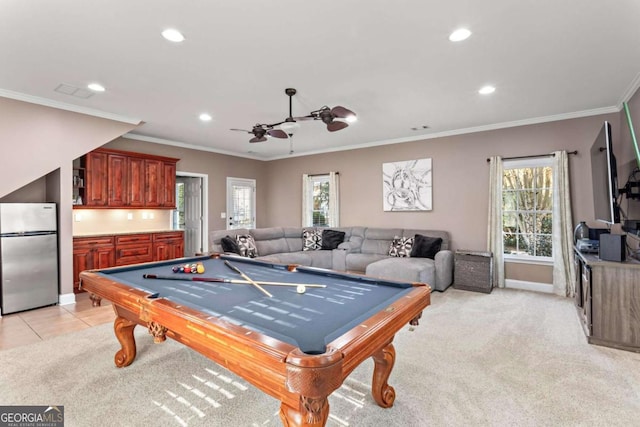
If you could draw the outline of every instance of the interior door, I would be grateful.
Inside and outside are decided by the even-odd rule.
[[[234,229],[243,228],[252,229],[256,227],[255,199],[256,189],[256,181],[252,179],[244,179],[227,177],[227,229]]]
[[[174,228],[184,230],[184,252],[185,256],[191,256],[204,251],[203,244],[203,224],[202,179],[201,177],[178,176],[176,179],[177,220]]]
[[[201,197],[202,187],[201,178],[191,177],[185,178],[184,199],[184,227],[185,249],[185,256],[192,256],[203,251],[202,244],[202,202]]]

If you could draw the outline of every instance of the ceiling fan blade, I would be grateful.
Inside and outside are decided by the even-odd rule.
[[[255,137],[249,140],[250,143],[254,143],[267,141],[267,138],[263,136],[264,137],[257,138],[259,137]]]
[[[355,116],[356,114],[350,110],[344,107],[340,106],[337,106],[331,109],[331,113],[336,117],[341,118],[346,118],[350,116]]]
[[[349,126],[349,124],[345,122],[339,121],[333,121],[327,125],[327,130],[331,132],[337,131],[345,128]]]
[[[241,129],[239,129],[233,128],[229,130],[234,131],[240,131],[250,133],[252,133],[252,131]]]
[[[288,137],[287,133],[282,130],[278,129],[272,129],[267,131],[267,134],[271,136],[271,137],[287,139]]]

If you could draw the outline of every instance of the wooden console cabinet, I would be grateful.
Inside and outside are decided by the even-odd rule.
[[[602,261],[594,254],[587,254],[574,250],[574,259],[576,270],[576,283],[575,302],[589,343],[637,352],[640,352],[640,262],[633,260],[625,262],[616,262]]]
[[[84,156],[77,161],[76,170],[81,170],[84,176],[83,187],[79,188],[74,182],[74,199],[80,198],[82,205],[75,204],[74,208],[133,208],[174,209],[176,204],[175,194],[176,167],[178,159],[107,149],[97,149]]]
[[[184,257],[184,237],[182,231],[169,231],[165,232],[120,234],[90,237],[73,237],[73,259],[74,293],[82,292],[79,288],[79,273],[85,270],[105,268],[147,262],[167,260]]]

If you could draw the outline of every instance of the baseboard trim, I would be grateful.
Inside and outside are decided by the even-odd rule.
[[[59,297],[59,305],[67,305],[76,303],[75,294],[73,293],[70,293],[66,294],[60,294]]]
[[[553,294],[553,285],[545,283],[537,282],[533,282],[510,279],[505,279],[505,287],[507,288],[523,290],[533,291]]]

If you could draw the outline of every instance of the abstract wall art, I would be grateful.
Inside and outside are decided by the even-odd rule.
[[[383,177],[383,207],[384,211],[428,211],[432,210],[432,162],[431,158],[413,160],[387,163],[383,163],[382,167]]]

